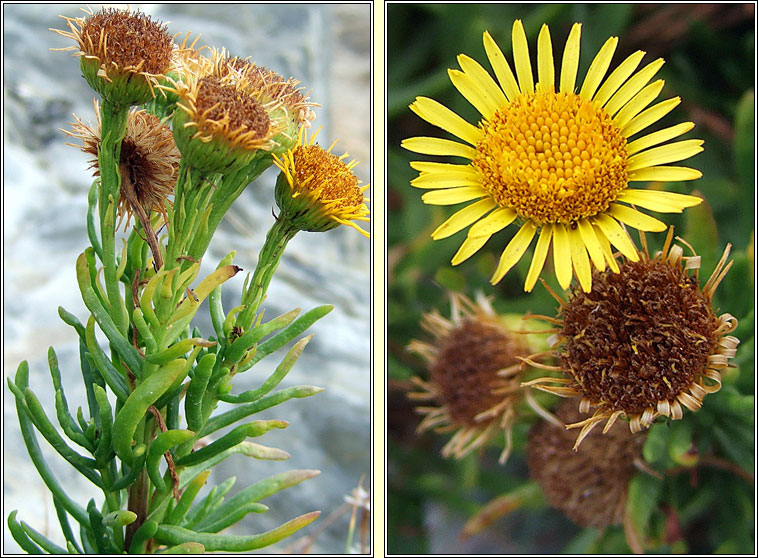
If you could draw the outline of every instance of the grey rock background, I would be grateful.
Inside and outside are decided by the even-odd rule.
[[[49,51],[72,43],[47,29],[66,27],[57,14],[80,17],[80,5],[7,5],[3,6],[4,59],[3,192],[3,376],[12,376],[20,360],[29,360],[32,388],[54,417],[53,395],[46,360],[48,346],[57,351],[70,408],[87,407],[79,372],[76,334],[57,317],[59,304],[84,320],[88,314],[81,301],[74,275],[74,260],[86,246],[86,195],[91,182],[85,155],[66,144],[58,128],[70,128],[71,113],[93,123],[92,93],[80,77],[78,62],[70,53]],[[265,500],[271,509],[263,515],[254,514],[229,533],[252,533],[266,531],[301,513],[321,509],[322,517],[297,535],[261,552],[300,552],[293,544],[300,536],[316,535],[310,553],[344,553],[349,515],[326,521],[365,475],[364,487],[370,487],[370,284],[369,241],[345,226],[325,234],[300,233],[290,244],[270,288],[265,306],[268,319],[298,306],[305,311],[322,304],[334,304],[335,310],[309,330],[316,335],[282,386],[313,383],[327,390],[308,399],[292,400],[254,418],[281,418],[291,422],[289,429],[267,433],[260,442],[287,450],[293,457],[283,463],[231,458],[215,469],[208,484],[219,484],[232,475],[238,477],[233,493],[266,476],[293,469],[320,469],[321,475]],[[364,183],[370,182],[370,4],[310,5],[229,5],[215,4],[142,4],[139,9],[169,24],[169,32],[201,34],[200,44],[227,48],[230,52],[300,80],[317,104],[315,127],[322,126],[321,144],[326,146],[338,137],[337,150],[361,161],[355,172]],[[4,526],[8,512],[18,508],[20,518],[62,545],[51,497],[29,460],[19,431],[12,394],[3,386],[3,551],[20,552]],[[235,263],[251,272],[272,217],[274,172],[269,170],[241,196],[220,229],[206,256],[201,276],[209,273],[230,249],[239,250]],[[59,480],[81,505],[94,495],[99,504],[103,497],[40,438],[40,443]],[[235,393],[259,385],[283,357],[284,351],[269,357],[235,381]],[[236,306],[244,277],[242,273],[224,287],[224,308]],[[208,319],[197,324],[205,332],[212,331]]]

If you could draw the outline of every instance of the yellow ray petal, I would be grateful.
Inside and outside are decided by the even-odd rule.
[[[414,161],[409,164],[413,169],[425,174],[456,174],[465,177],[477,177],[478,175],[477,171],[471,165],[465,164],[456,164],[425,161]]]
[[[613,117],[613,121],[619,129],[627,125],[630,121],[653,101],[660,93],[664,86],[664,80],[660,79],[645,87],[639,92]]]
[[[600,213],[594,217],[594,222],[604,234],[607,239],[627,257],[630,261],[638,261],[639,257],[636,249],[626,230],[621,227],[615,219],[603,213]]]
[[[517,215],[513,209],[507,208],[499,208],[473,226],[467,235],[472,238],[484,236],[489,237],[499,231],[506,227],[516,219]]]
[[[608,69],[615,50],[618,43],[618,37],[610,37],[605,43],[593,60],[589,68],[580,92],[580,97],[586,100],[590,100],[596,91]]]
[[[626,189],[616,198],[620,201],[632,204],[651,210],[666,213],[681,213],[685,207],[693,207],[700,204],[703,200],[699,197],[664,191],[645,190],[637,189]]]
[[[473,160],[476,155],[476,150],[470,146],[447,139],[430,137],[414,137],[406,139],[401,142],[401,146],[406,149],[413,152],[431,155],[448,156],[456,156],[468,159]]]
[[[647,215],[627,206],[616,203],[611,203],[608,213],[615,218],[620,221],[639,230],[649,232],[660,232],[666,230],[667,226],[659,220]]]
[[[520,95],[519,87],[507,61],[501,50],[486,30],[483,35],[483,41],[486,53],[501,87],[508,100],[512,101]]]
[[[587,253],[583,239],[579,230],[568,228],[567,231],[569,239],[571,254],[571,259],[575,273],[584,292],[589,292],[591,288],[591,269]]]
[[[526,292],[531,292],[533,289],[540,274],[543,269],[551,239],[552,233],[552,227],[548,225],[542,227],[535,249],[533,257],[527,275],[524,288]]]
[[[520,259],[525,251],[528,247],[537,229],[536,225],[530,221],[526,221],[507,246],[501,256],[498,266],[491,279],[491,284],[497,284]]]
[[[451,81],[456,88],[486,119],[491,119],[495,112],[500,107],[491,98],[487,97],[469,75],[461,71],[453,69],[449,69],[448,74]]]
[[[479,178],[462,173],[452,173],[448,174],[442,173],[423,173],[409,182],[411,186],[423,189],[432,189],[447,188],[467,186],[480,186],[481,182]]]
[[[474,81],[487,97],[491,98],[497,106],[504,106],[508,101],[502,90],[486,70],[475,60],[461,53],[457,58],[459,64],[462,70]]]
[[[422,199],[424,203],[434,205],[452,205],[475,199],[481,198],[487,195],[486,192],[479,187],[465,186],[467,187],[453,188],[442,190],[435,190],[427,192],[422,195]]]
[[[512,38],[514,62],[518,79],[520,91],[523,93],[534,93],[534,88],[533,77],[527,40],[522,22],[521,20],[516,20],[513,25],[512,32]]]
[[[456,253],[451,261],[452,266],[458,265],[469,258],[481,248],[487,242],[488,238],[486,237],[468,238],[468,236]]]
[[[664,145],[647,150],[632,156],[627,161],[627,171],[630,172],[640,169],[680,161],[695,155],[703,151],[702,145],[704,140],[694,139],[689,139]]]
[[[663,101],[643,111],[633,118],[624,126],[619,129],[624,137],[628,138],[657,121],[667,114],[680,103],[681,100],[678,96],[673,98]]]
[[[608,77],[604,84],[600,87],[593,100],[597,102],[602,107],[633,72],[639,64],[645,53],[642,51],[636,51],[620,64]]]
[[[627,154],[631,155],[653,146],[657,145],[684,134],[693,129],[695,125],[693,122],[686,122],[657,131],[642,137],[627,144]]]
[[[597,269],[604,271],[606,266],[601,244],[596,235],[595,230],[587,219],[581,219],[577,221],[578,229],[592,261]]]
[[[664,59],[660,58],[647,65],[626,81],[611,98],[605,106],[606,111],[612,116],[616,114],[619,110],[639,92],[642,90],[664,63]]]
[[[656,166],[640,169],[629,173],[628,181],[655,181],[668,182],[694,180],[702,177],[702,173],[698,170],[686,167],[672,166]]]
[[[559,223],[552,225],[553,229],[553,258],[556,277],[560,285],[564,290],[569,288],[572,276],[571,255],[571,249],[568,234],[565,225]]]
[[[538,67],[538,78],[537,91],[550,91],[550,88],[554,86],[554,64],[551,40],[549,30],[547,25],[543,24],[538,37],[538,46],[537,53],[538,59],[537,63]]]
[[[465,207],[455,213],[439,226],[431,235],[433,239],[437,240],[446,238],[462,230],[475,222],[492,209],[496,207],[496,203],[489,198],[486,198]]]
[[[613,272],[618,273],[619,269],[618,263],[613,255],[609,241],[601,229],[597,226],[593,224],[593,229],[596,235],[596,237],[602,249],[605,260],[608,265]]]
[[[564,49],[561,67],[560,87],[560,91],[572,93],[574,92],[576,76],[579,62],[581,27],[581,23],[575,23],[572,27]]]
[[[472,145],[476,144],[482,136],[482,131],[440,103],[432,99],[424,97],[417,97],[415,101],[410,105],[410,109],[424,120],[450,133]]]

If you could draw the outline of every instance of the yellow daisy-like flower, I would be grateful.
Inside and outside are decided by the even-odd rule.
[[[275,194],[278,207],[282,210],[282,215],[298,229],[303,231],[322,232],[335,228],[341,224],[353,227],[366,237],[370,237],[370,233],[357,225],[354,221],[369,221],[368,199],[363,194],[369,189],[369,185],[361,186],[360,182],[353,172],[353,168],[357,165],[356,161],[344,162],[348,154],[337,156],[330,152],[336,142],[325,150],[315,143],[318,131],[308,139],[306,133],[306,127],[301,127],[297,143],[281,157],[274,154],[274,163],[281,171],[277,181]]]
[[[426,97],[418,97],[410,108],[424,120],[458,137],[462,142],[421,136],[402,141],[407,150],[429,155],[461,157],[470,160],[466,165],[434,162],[411,162],[420,175],[410,183],[415,187],[432,190],[421,196],[426,204],[451,205],[477,200],[454,214],[433,232],[432,237],[441,240],[470,226],[467,237],[451,262],[456,266],[477,252],[492,235],[517,221],[519,229],[502,254],[491,281],[495,285],[519,261],[539,231],[534,255],[525,282],[525,290],[532,291],[552,243],[555,272],[559,283],[566,290],[575,273],[584,291],[591,289],[591,261],[597,269],[618,271],[611,245],[635,262],[639,256],[623,224],[645,231],[665,231],[666,224],[637,210],[633,205],[657,212],[677,212],[700,203],[700,198],[675,193],[628,188],[630,181],[678,181],[698,179],[702,174],[695,169],[668,165],[702,152],[702,139],[664,143],[691,130],[695,124],[686,122],[629,141],[635,135],[669,113],[681,100],[675,97],[647,108],[663,89],[663,79],[649,83],[664,61],[658,58],[635,73],[645,53],[636,51],[606,77],[618,39],[611,36],[595,57],[578,92],[576,82],[579,57],[581,24],[574,24],[564,48],[560,76],[556,76],[549,28],[544,24],[538,37],[536,85],[533,76],[528,44],[521,20],[513,24],[512,39],[516,75],[490,34],[484,32],[484,46],[497,81],[475,60],[462,54],[457,58],[462,70],[448,70],[453,85],[483,115],[479,125],[471,124],[438,102]]]

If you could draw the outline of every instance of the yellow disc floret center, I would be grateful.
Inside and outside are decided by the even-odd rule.
[[[349,165],[345,164],[340,158],[324,150],[317,145],[300,145],[293,151],[293,187],[297,190],[314,192],[321,202],[330,206],[336,214],[343,208],[351,209],[361,206],[365,200],[357,178],[352,171]]]
[[[491,119],[482,122],[483,136],[476,146],[477,154],[472,164],[481,173],[483,186],[499,205],[513,209],[522,217],[539,224],[552,223],[568,224],[604,212],[628,183],[626,140],[607,112],[595,104],[573,93],[543,91],[522,95],[496,112]]]

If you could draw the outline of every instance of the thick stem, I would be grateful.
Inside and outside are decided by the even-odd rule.
[[[189,165],[182,159],[175,188],[175,199],[173,208],[169,214],[169,237],[166,252],[166,269],[172,269],[181,265],[180,258],[188,253],[189,244],[192,240],[198,224],[198,219],[205,209],[202,201],[209,197],[209,191],[213,186],[200,172]]]
[[[188,254],[197,260],[201,259],[207,249],[216,229],[233,203],[238,198],[251,182],[258,178],[262,172],[272,165],[272,157],[268,155],[254,161],[251,165],[240,171],[222,176],[212,197],[210,203],[212,207],[208,220],[207,229],[194,237]]]
[[[125,550],[129,548],[135,533],[144,522],[147,516],[147,508],[149,492],[149,479],[145,470],[143,470],[138,478],[129,489],[128,509],[136,514],[136,520],[126,527],[126,532],[124,546]]]

